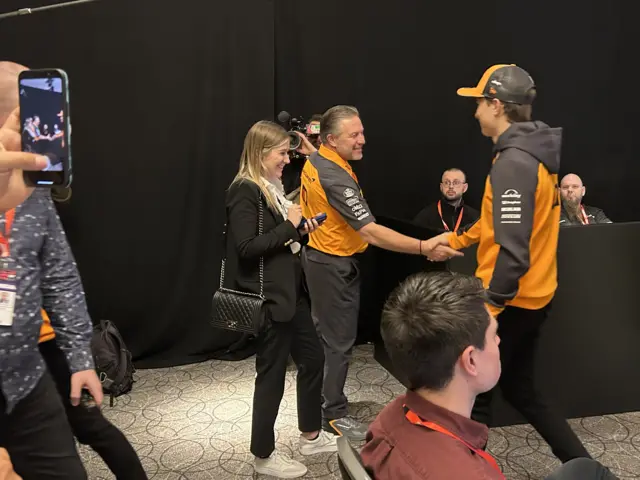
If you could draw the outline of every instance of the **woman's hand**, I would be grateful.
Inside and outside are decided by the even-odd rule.
[[[297,204],[292,204],[288,209],[287,215],[287,219],[291,222],[296,229],[299,227],[302,219],[302,213],[301,206]]]
[[[0,448],[0,480],[21,480],[21,477],[16,474],[14,470],[8,454],[7,450],[3,448]]]
[[[305,235],[310,233],[314,231],[318,228],[319,228],[318,222],[314,219],[312,218],[311,220],[306,222],[304,227],[303,228],[299,230],[301,235]]]
[[[300,133],[302,132],[295,132],[301,139],[301,145],[296,151],[304,155],[309,155],[316,151],[318,151],[317,150],[304,134]]]

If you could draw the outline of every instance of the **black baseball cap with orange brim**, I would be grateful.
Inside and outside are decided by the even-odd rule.
[[[535,84],[529,73],[514,64],[498,64],[487,69],[478,83],[475,87],[461,88],[457,90],[457,94],[464,97],[497,99],[503,102],[508,103],[526,105],[531,105],[535,97]]]

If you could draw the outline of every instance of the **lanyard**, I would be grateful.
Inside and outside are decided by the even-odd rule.
[[[505,478],[500,469],[495,459],[490,454],[485,451],[475,448],[445,428],[433,422],[423,422],[417,414],[412,411],[404,404],[405,415],[408,421],[415,425],[421,426],[446,435],[460,442],[472,451],[481,457],[490,464],[491,467],[498,471],[503,478]]]
[[[446,231],[450,231],[449,227],[448,226],[444,220],[442,214],[441,200],[439,200],[437,206],[438,212],[440,216],[442,222]],[[462,207],[459,214],[457,221],[455,225],[454,231],[455,233],[458,229],[460,225],[462,219],[464,208],[465,207]]]
[[[0,256],[5,257],[9,257],[9,238],[15,216],[15,209],[11,209],[5,213],[5,224],[4,233],[0,231]]]
[[[580,206],[583,218],[583,224],[585,225],[589,225],[589,220],[587,216],[584,208],[582,204],[581,206]]]

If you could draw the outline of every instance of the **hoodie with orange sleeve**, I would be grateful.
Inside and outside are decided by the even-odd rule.
[[[477,253],[478,266],[476,273],[486,287],[490,311],[496,316],[507,305],[533,310],[543,308],[551,301],[557,288],[557,267],[556,256],[559,230],[560,202],[558,183],[562,128],[552,128],[541,122],[523,122],[512,124],[498,139],[495,145],[493,165],[486,180],[479,220],[465,230],[449,236],[449,245],[457,250],[479,242]]]

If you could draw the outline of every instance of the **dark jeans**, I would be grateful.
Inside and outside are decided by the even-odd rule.
[[[118,480],[146,480],[147,476],[135,451],[122,432],[107,420],[101,412],[100,408],[73,407],[69,401],[71,373],[64,354],[53,339],[39,345],[40,351],[53,378],[65,409],[67,418],[74,435],[81,444],[90,446],[103,460]]]
[[[25,480],[87,480],[87,475],[77,452],[74,439],[59,395],[49,373],[45,372],[35,388],[17,404],[11,413],[7,415],[4,396],[0,395],[0,446],[6,447],[16,472]]]
[[[539,310],[528,310],[509,306],[498,316],[502,373],[498,384],[506,401],[516,408],[537,431],[549,445],[553,453],[564,463],[579,457],[591,458],[586,450],[563,416],[549,404],[537,388],[535,383],[535,361],[537,353],[540,330],[548,316],[549,306]],[[477,397],[472,414],[473,419],[491,427],[491,408],[492,390]]]
[[[566,463],[544,479],[547,480],[619,480],[608,469],[596,461],[591,459],[583,458],[577,458]]]
[[[257,347],[256,364],[257,375],[254,392],[251,440],[251,454],[261,458],[268,458],[275,448],[274,427],[280,404],[284,392],[285,378],[288,359],[290,353],[297,367],[297,397],[298,427],[301,432],[312,432],[321,430],[321,397],[324,355],[311,318],[308,298],[301,292],[298,301],[296,313],[290,322],[272,322],[268,329],[262,334]]]

